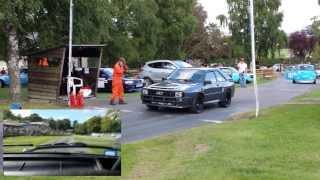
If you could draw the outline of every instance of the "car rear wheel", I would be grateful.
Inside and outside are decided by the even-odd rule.
[[[150,110],[158,110],[159,108],[157,106],[147,105],[147,108]]]
[[[221,107],[225,107],[225,108],[230,106],[232,99],[231,101],[232,97],[231,99],[231,95],[232,94],[228,93],[224,95],[223,99],[219,102],[219,106]]]
[[[297,81],[293,80],[293,84],[296,84],[296,82]]]
[[[199,113],[203,112],[204,108],[203,97],[199,95],[199,97],[198,95],[195,99],[194,97],[193,103],[191,109],[190,107],[191,112],[199,114]]]
[[[145,87],[147,87],[152,84],[153,84],[153,82],[150,78],[146,78],[145,77],[144,82]]]
[[[316,79],[313,83],[313,84],[317,84],[317,80]]]

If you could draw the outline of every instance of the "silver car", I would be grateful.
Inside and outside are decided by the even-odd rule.
[[[148,86],[154,83],[160,82],[163,78],[165,78],[175,70],[177,69],[184,68],[188,68],[192,67],[192,65],[180,60],[173,60],[175,61],[167,60],[157,60],[153,61],[150,61],[146,63],[142,69],[142,71],[139,76],[140,78],[144,79],[145,86]]]

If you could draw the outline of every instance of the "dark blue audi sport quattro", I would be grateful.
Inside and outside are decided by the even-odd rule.
[[[201,113],[204,109],[204,105],[212,103],[218,103],[222,107],[227,107],[231,104],[231,100],[234,95],[235,89],[234,83],[230,81],[222,71],[218,69],[214,68],[183,68],[175,71],[166,78],[159,83],[154,84],[143,88],[141,95],[142,103],[146,105],[150,109],[155,110],[160,107],[171,108],[177,108],[182,109],[186,108],[190,109],[193,113]]]

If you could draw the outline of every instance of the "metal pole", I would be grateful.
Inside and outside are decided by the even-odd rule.
[[[255,32],[254,15],[254,7],[253,0],[249,0],[249,4],[250,8],[249,9],[250,19],[250,23],[251,41],[251,49],[252,63],[254,78],[254,89],[256,104],[256,117],[260,116],[259,115],[259,111],[260,107],[258,91],[257,81],[256,70],[256,62],[255,55],[256,57],[255,50]]]
[[[70,8],[69,25],[69,49],[68,53],[69,51],[68,58],[68,77],[67,84],[68,100],[70,97],[71,86],[70,82],[72,67],[72,43],[73,27],[73,0],[70,0]]]

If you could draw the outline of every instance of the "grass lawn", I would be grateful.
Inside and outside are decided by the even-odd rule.
[[[260,85],[270,82],[273,80],[275,79],[270,79],[264,78],[260,76],[257,76],[257,84]],[[253,82],[249,83],[247,83],[247,86],[253,86]],[[240,84],[239,83],[235,83],[236,87],[240,87]]]
[[[320,91],[313,91],[313,92],[305,94],[305,95],[300,96],[296,98],[295,99],[295,100],[299,100],[303,101],[304,100],[308,101],[309,99],[309,101],[316,100],[320,101]]]
[[[61,138],[63,138],[63,136],[20,136],[16,137],[7,137],[3,139],[3,144],[13,145],[22,144],[32,144],[35,146],[42,144],[43,144],[57,140]],[[5,147],[5,152],[22,152],[23,149],[29,147],[7,147],[6,149]]]
[[[215,125],[209,125],[154,139],[140,142],[133,144],[127,144],[122,146],[123,162],[123,176],[127,179],[243,179],[320,179],[320,173],[319,169],[320,163],[320,145],[319,140],[320,116],[319,105],[310,104],[298,105],[291,104],[270,108],[262,111],[262,116],[257,119],[245,119],[233,121],[229,121],[223,124]],[[319,93],[318,91],[304,96],[313,96]]]
[[[57,109],[66,108],[68,107],[64,105],[60,105],[51,103],[52,104],[46,103],[28,102],[28,97],[27,99],[28,93],[28,92],[27,88],[22,88],[21,94],[22,102],[21,102],[23,110],[24,109]],[[9,97],[9,88],[0,88],[0,110],[7,109],[9,109],[9,107],[11,103],[8,99]]]

